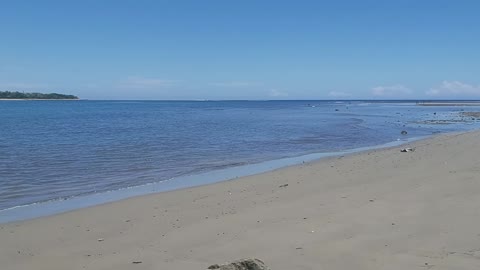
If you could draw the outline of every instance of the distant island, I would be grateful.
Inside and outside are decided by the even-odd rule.
[[[14,91],[16,92],[8,91],[0,91],[0,99],[25,99],[32,100],[30,99],[52,100],[66,100],[64,99],[70,100],[74,100],[79,99],[77,96],[54,93],[29,93]]]

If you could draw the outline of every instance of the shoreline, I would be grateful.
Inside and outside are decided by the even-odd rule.
[[[4,270],[43,269],[186,269],[205,269],[210,265],[247,257],[256,257],[264,261],[271,269],[318,269],[319,265],[326,269],[408,269],[425,267],[439,269],[475,269],[479,267],[478,225],[480,221],[478,212],[480,185],[478,181],[479,160],[475,145],[480,145],[480,130],[467,132],[444,134],[409,143],[403,147],[415,148],[413,152],[401,153],[399,147],[379,149],[330,158],[280,169],[235,180],[191,188],[136,197],[47,217],[0,225],[0,260]]]
[[[410,143],[431,138],[442,135],[443,134],[433,134],[429,136],[414,137],[403,140],[398,140],[376,145],[362,147],[332,152],[324,152],[312,153],[299,156],[287,157],[255,163],[215,170],[197,174],[180,176],[171,179],[113,190],[68,198],[32,203],[32,204],[16,206],[0,210],[0,225],[15,222],[26,221],[34,219],[52,216],[64,213],[116,202],[131,198],[145,196],[210,185],[224,182],[237,180],[246,177],[253,176],[307,163],[316,162],[340,156],[362,153],[375,150],[388,149],[401,146]]]
[[[398,147],[380,149],[325,159],[255,175],[209,185],[137,197],[51,216],[0,225],[0,260],[4,270],[43,269],[160,269],[206,269],[209,265],[246,257],[256,257],[264,261],[271,269],[317,269],[318,265],[327,269],[409,269],[433,265],[437,269],[477,269],[480,265],[477,257],[479,216],[478,211],[480,185],[477,180],[478,160],[476,148],[480,147],[480,130],[461,133],[444,134],[409,143],[405,146],[415,148],[415,152],[401,153]],[[133,267],[132,262],[141,262]]]
[[[454,107],[463,106],[480,106],[480,101],[472,102],[461,102],[454,101],[450,102],[423,102],[417,103],[417,106],[430,106],[434,107],[439,106],[437,107],[452,106],[456,106]]]

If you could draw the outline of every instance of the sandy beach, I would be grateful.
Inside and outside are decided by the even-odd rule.
[[[206,269],[209,265],[247,257],[256,257],[263,260],[272,270],[301,269],[480,269],[480,158],[478,154],[480,143],[480,131],[460,134],[450,134],[411,143],[405,146],[366,152],[327,159],[257,175],[211,185],[133,198],[121,201],[28,221],[0,225],[0,265],[2,270],[48,269],[119,269]],[[403,153],[399,149],[411,146],[415,151]]]

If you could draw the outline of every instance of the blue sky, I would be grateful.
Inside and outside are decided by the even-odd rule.
[[[88,99],[368,99],[403,99],[480,98],[480,1],[385,1],[226,1],[181,1],[126,1],[88,0],[76,1],[22,0],[14,1],[0,0],[0,90],[8,90],[58,92],[72,93]]]

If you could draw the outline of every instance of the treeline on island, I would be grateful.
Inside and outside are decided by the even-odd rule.
[[[29,93],[14,91],[0,91],[0,99],[78,99],[78,97],[73,95],[69,95],[54,93]]]

